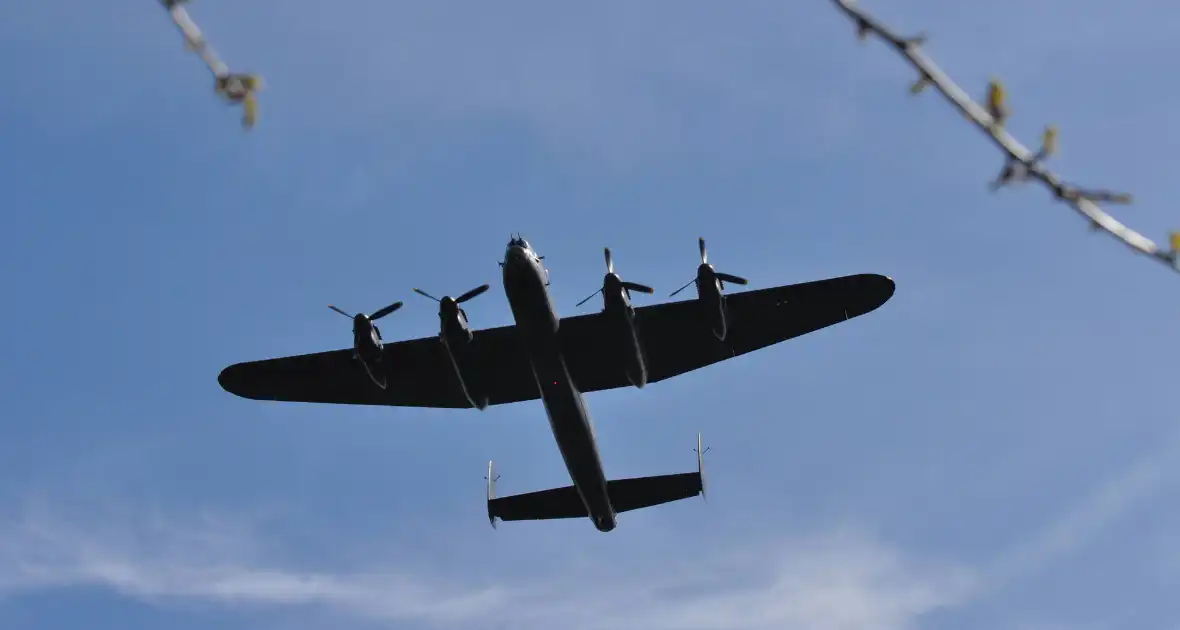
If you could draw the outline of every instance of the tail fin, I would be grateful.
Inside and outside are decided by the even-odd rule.
[[[488,472],[485,478],[487,481],[487,505],[489,521],[494,530],[496,527],[497,516],[493,514],[493,502],[496,498],[495,493],[495,481],[499,478],[494,473],[494,465],[492,461],[488,462]]]
[[[702,498],[707,501],[706,490],[706,483],[703,468],[703,454],[709,450],[709,448],[702,449],[702,440],[701,433],[698,432],[697,447],[694,449],[698,456],[698,476],[700,484],[700,491]]]

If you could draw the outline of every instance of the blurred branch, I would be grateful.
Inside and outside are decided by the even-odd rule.
[[[229,102],[243,105],[242,125],[248,129],[255,125],[258,114],[257,94],[262,88],[262,80],[260,76],[252,74],[231,72],[228,67],[219,57],[189,14],[185,6],[190,0],[161,0],[184,39],[186,49],[198,53],[215,78],[215,91]]]
[[[1005,91],[999,80],[994,79],[989,83],[986,108],[975,102],[920,50],[926,38],[923,34],[908,38],[901,37],[856,6],[853,0],[832,0],[856,25],[858,38],[863,41],[874,32],[906,58],[919,74],[919,78],[910,88],[911,93],[917,94],[932,86],[979,128],[1006,154],[1005,164],[998,177],[991,185],[994,190],[1013,182],[1031,179],[1045,184],[1056,198],[1073,208],[1086,218],[1093,229],[1107,232],[1134,250],[1166,264],[1180,273],[1177,251],[1180,247],[1180,231],[1170,234],[1169,249],[1165,250],[1154,242],[1116,220],[1099,206],[1098,202],[1129,204],[1133,200],[1131,194],[1093,189],[1084,189],[1065,183],[1043,165],[1044,161],[1057,150],[1057,129],[1050,125],[1044,131],[1041,147],[1035,154],[1004,129],[1008,114]]]

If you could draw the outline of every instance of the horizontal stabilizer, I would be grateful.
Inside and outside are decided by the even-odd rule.
[[[702,493],[703,486],[701,472],[697,472],[613,480],[607,482],[608,494],[615,512],[620,513],[693,497]],[[558,488],[497,498],[489,498],[488,505],[489,517],[505,521],[538,520],[585,517],[589,515],[574,485]]]
[[[506,521],[535,520],[587,517],[588,513],[579,494],[574,486],[563,487],[490,499],[488,503],[488,512],[490,518]]]
[[[700,472],[665,475],[614,480],[608,482],[608,492],[612,505],[617,513],[649,507],[682,499],[690,498],[702,493],[703,488],[702,477]]]

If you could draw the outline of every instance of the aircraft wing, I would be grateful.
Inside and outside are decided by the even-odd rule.
[[[469,408],[470,404],[454,376],[454,369],[445,348],[437,336],[385,344],[380,369],[386,374],[387,388],[383,390],[372,383],[360,362],[352,359],[352,348],[234,364],[224,369],[217,380],[226,391],[248,399],[299,402],[443,408]],[[475,331],[468,350],[471,368],[485,379],[490,405],[538,399],[537,388],[527,356],[517,338],[514,325]]]
[[[892,297],[895,287],[891,279],[877,274],[860,274],[797,284],[729,294],[725,297],[728,331],[724,342],[718,341],[700,315],[702,307],[695,299],[636,308],[637,326],[647,365],[649,383],[657,382],[809,333],[873,311]],[[602,318],[596,314],[562,320],[563,347],[570,374],[581,391],[588,392],[630,385],[623,372],[623,362]]]
[[[895,290],[893,281],[881,275],[862,274],[726,295],[728,334],[725,342],[718,342],[700,316],[696,299],[635,308],[649,373],[648,382],[656,382],[824,328],[875,310],[889,299]],[[299,402],[469,409],[470,405],[453,374],[452,363],[437,336],[386,344],[382,362],[388,385],[384,391],[373,384],[348,349],[240,363],[225,368],[217,378],[224,390],[248,399]],[[481,379],[490,406],[540,398],[530,363],[513,325],[475,331],[466,362],[473,379]],[[611,323],[599,313],[561,319],[561,340],[567,366],[580,391],[589,392],[629,386]]]

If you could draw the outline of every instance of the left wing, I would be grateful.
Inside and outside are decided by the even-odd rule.
[[[372,383],[359,362],[352,359],[352,348],[234,364],[224,369],[217,379],[224,390],[242,397],[256,400],[440,408],[469,408],[470,404],[456,380],[450,359],[438,336],[385,344],[379,368],[386,375],[387,389],[381,389]],[[537,388],[528,359],[512,325],[476,331],[466,354],[472,372],[482,379],[492,405],[538,398]]]

